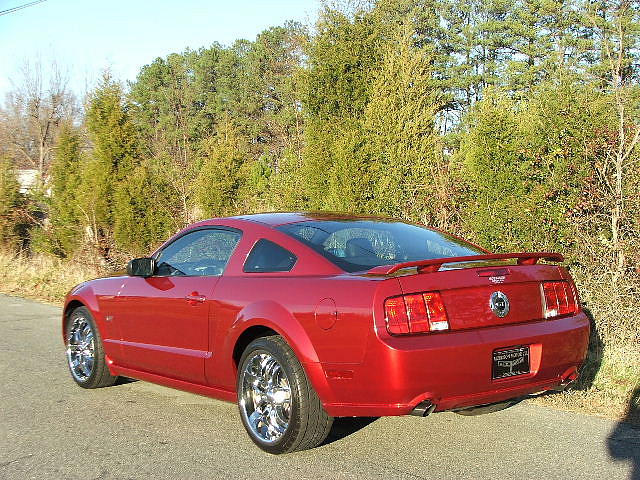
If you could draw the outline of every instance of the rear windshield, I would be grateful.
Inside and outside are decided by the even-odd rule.
[[[335,221],[308,221],[284,225],[276,228],[299,240],[324,256],[340,268],[348,272],[355,272],[367,270],[377,266],[420,260],[485,254],[482,250],[455,237],[420,226],[400,222],[361,220],[339,220]]]

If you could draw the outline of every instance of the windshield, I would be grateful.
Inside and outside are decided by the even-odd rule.
[[[450,235],[432,230],[425,227],[400,222],[367,220],[339,220],[335,221],[308,221],[283,225],[276,228],[309,246],[339,267],[348,272],[355,272],[367,270],[377,266],[420,260],[486,254],[483,250]]]

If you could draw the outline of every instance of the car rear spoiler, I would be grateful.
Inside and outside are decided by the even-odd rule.
[[[444,264],[475,261],[517,259],[517,265],[535,265],[540,259],[553,262],[560,262],[564,261],[564,256],[558,253],[544,252],[538,252],[536,253],[516,253],[494,254],[465,256],[413,261],[388,265],[383,265],[375,267],[367,271],[367,274],[374,275],[388,275],[405,268],[417,267],[418,273],[430,273],[437,272]]]

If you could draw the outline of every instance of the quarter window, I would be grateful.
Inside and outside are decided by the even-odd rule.
[[[286,272],[291,270],[297,261],[297,257],[292,253],[284,248],[266,239],[261,239],[255,244],[246,261],[244,266],[243,271],[247,273],[266,272]]]
[[[221,275],[241,236],[238,231],[215,229],[202,229],[187,234],[179,238],[163,249],[156,259],[158,276],[216,276]]]

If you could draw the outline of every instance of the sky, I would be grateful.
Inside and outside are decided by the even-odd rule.
[[[320,5],[318,0],[173,0],[47,0],[42,3],[0,16],[0,104],[14,85],[19,84],[25,62],[33,64],[39,60],[45,77],[53,59],[68,79],[71,90],[81,97],[94,85],[106,67],[119,80],[134,80],[141,67],[171,53],[208,46],[215,42],[227,45],[240,38],[254,40],[257,34],[268,27],[283,25],[288,19],[311,24],[315,19]],[[0,11],[26,4],[34,0],[0,0]]]

